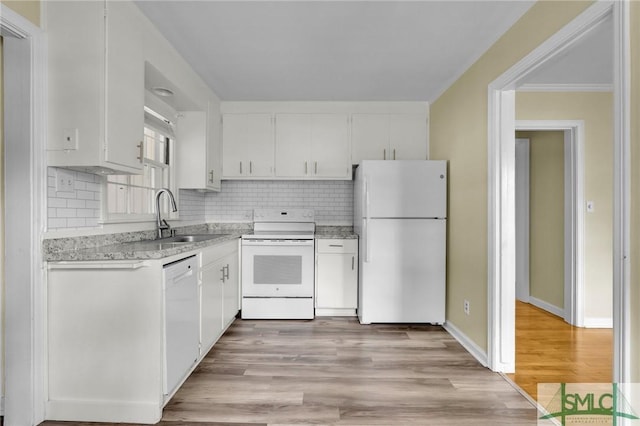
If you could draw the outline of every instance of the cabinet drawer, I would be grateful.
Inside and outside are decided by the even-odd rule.
[[[317,249],[317,253],[357,253],[358,239],[316,239]]]
[[[234,239],[229,241],[212,246],[206,248],[202,250],[202,261],[201,266],[204,266],[213,262],[223,257],[232,252],[237,250],[238,240]]]

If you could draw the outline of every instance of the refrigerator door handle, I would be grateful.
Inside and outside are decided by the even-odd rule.
[[[369,228],[369,222],[370,218],[369,215],[370,211],[369,192],[369,186],[367,181],[365,177],[364,184],[364,207],[365,211],[364,229],[364,261],[368,263],[370,259]]]

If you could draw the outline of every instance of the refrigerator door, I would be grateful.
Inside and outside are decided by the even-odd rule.
[[[361,239],[361,246],[367,244],[369,253],[367,261],[361,251],[359,299],[358,315],[361,323],[432,323],[442,324],[445,320],[445,244],[446,220],[436,219],[370,219],[365,239]]]
[[[366,183],[363,187],[365,194],[360,196],[360,200],[369,199],[369,206],[360,212],[372,218],[446,218],[446,198],[447,188],[446,161],[413,161],[363,161],[359,167],[359,178]]]

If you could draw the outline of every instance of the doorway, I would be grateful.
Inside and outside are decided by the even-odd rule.
[[[546,62],[562,53],[613,14],[614,21],[615,58],[614,65],[614,103],[615,107],[614,132],[615,161],[614,174],[615,212],[613,256],[614,308],[614,381],[623,382],[629,377],[630,363],[627,346],[629,330],[624,318],[628,317],[628,301],[623,296],[629,290],[628,267],[628,239],[629,231],[628,214],[622,214],[628,210],[628,179],[624,154],[629,151],[628,123],[623,119],[629,108],[626,83],[628,79],[628,57],[623,54],[628,45],[628,5],[623,2],[606,3],[597,2],[489,85],[489,188],[489,230],[495,237],[489,241],[489,324],[488,351],[489,365],[494,371],[513,372],[515,368],[515,204],[513,195],[515,151],[515,90],[529,74]]]
[[[516,299],[532,304],[564,319],[567,323],[579,327],[584,327],[585,203],[584,184],[584,159],[585,141],[584,120],[517,120],[515,126],[517,132],[530,132],[523,135],[535,136],[539,143],[535,149],[533,176],[529,176],[530,156],[530,143],[516,140],[515,150],[516,216]],[[530,203],[529,190],[531,183],[537,188],[531,196],[535,199]],[[530,215],[534,228],[534,236],[529,239]],[[529,291],[531,272],[535,290],[532,296]],[[529,260],[537,264],[532,271],[529,267]]]

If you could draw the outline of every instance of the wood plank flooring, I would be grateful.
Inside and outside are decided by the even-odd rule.
[[[366,425],[458,425],[470,423],[477,425],[535,425],[537,414],[533,406],[502,377],[483,367],[440,327],[399,325],[360,325],[356,318],[318,318],[312,321],[259,321],[237,320],[229,329],[165,408],[161,425],[165,426],[230,424],[272,425],[299,424]],[[51,426],[70,423],[44,422],[45,426]]]
[[[613,329],[591,329],[574,327],[567,323],[563,319],[527,303],[516,301],[516,373],[507,375],[534,399],[537,397],[537,383],[606,383],[612,381],[613,343]]]

